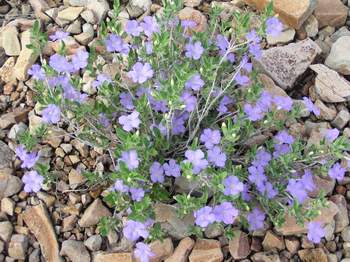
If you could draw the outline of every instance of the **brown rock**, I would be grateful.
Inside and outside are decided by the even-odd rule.
[[[256,252],[260,252],[262,249],[262,239],[258,237],[252,237],[251,248],[252,251]]]
[[[165,262],[184,262],[188,261],[188,257],[195,243],[194,240],[189,237],[186,237],[180,241],[173,254],[164,261]]]
[[[29,2],[31,5],[35,13],[36,17],[37,17],[41,19],[46,21],[50,19],[49,18],[44,12],[50,8],[48,4],[45,0],[29,0]]]
[[[207,20],[206,18],[201,12],[190,7],[185,7],[185,8],[179,11],[179,15],[178,16],[180,20],[191,20],[195,22],[196,22],[197,26],[192,29],[193,30],[196,32],[203,32],[206,30],[207,26]]]
[[[285,249],[285,245],[283,237],[278,236],[273,233],[274,232],[268,231],[265,236],[264,241],[263,239],[262,245],[265,251],[268,251],[274,249],[281,250]]]
[[[107,208],[103,205],[101,200],[98,197],[85,211],[78,223],[81,227],[89,227],[98,224],[99,220],[103,217],[106,216],[110,216],[112,215],[108,208]]]
[[[113,262],[131,262],[133,261],[131,253],[105,253],[97,252],[99,253],[94,253],[92,262]]]
[[[316,198],[322,190],[324,191],[326,195],[330,195],[333,191],[335,186],[335,180],[328,177],[321,177],[317,175],[313,177],[313,178],[315,185],[315,190],[311,192],[308,193],[309,197]]]
[[[4,48],[6,55],[11,56],[18,56],[20,52],[21,48],[20,41],[19,43],[18,36],[18,32],[16,27],[11,25],[7,25],[1,32],[2,38],[2,47]]]
[[[247,257],[249,255],[250,251],[250,246],[249,239],[247,234],[241,231],[237,230],[238,231],[234,231],[234,235],[233,237],[229,242],[229,249],[231,256],[235,259],[243,259]]]
[[[314,14],[317,19],[319,24],[319,28],[325,27],[326,26],[339,27],[344,25],[345,24],[348,12],[348,8],[339,0],[318,0],[318,1]]]
[[[75,226],[77,221],[78,220],[76,215],[71,215],[69,216],[64,218],[62,222],[62,227],[61,231],[64,232],[70,231],[70,230],[74,229]]]
[[[75,189],[79,186],[83,184],[86,180],[86,179],[82,174],[81,176],[80,172],[75,169],[71,169],[68,176],[69,181],[69,185],[71,189]]]
[[[274,10],[279,16],[279,17],[283,22],[296,29],[299,29],[302,25],[312,13],[316,7],[317,0],[300,0],[296,1],[284,0],[274,0]],[[265,7],[271,0],[243,0],[247,3],[254,6],[260,10],[264,9]]]
[[[279,262],[281,261],[278,255],[270,254],[263,252],[258,253],[254,254],[251,258],[253,262]]]
[[[0,199],[11,196],[17,193],[21,190],[22,184],[21,180],[16,176],[12,175],[12,169],[8,168],[4,168],[6,169],[0,169]],[[0,153],[2,153],[1,150],[0,148]],[[0,146],[2,146],[1,142]]]
[[[6,83],[10,83],[9,87],[10,86],[14,86],[11,84],[16,82],[16,78],[13,73],[16,60],[14,57],[9,57],[5,62],[0,69],[0,79]],[[5,95],[5,91],[4,89],[4,93]]]
[[[0,121],[0,129],[5,129],[12,126],[13,125],[20,122],[25,122],[27,118],[29,110],[27,109],[15,108],[14,111],[7,113],[2,115]]]
[[[332,121],[336,116],[337,112],[336,110],[325,105],[321,100],[317,99],[315,103],[315,105],[320,111],[320,115],[316,117],[322,120]]]
[[[90,261],[90,255],[83,243],[82,241],[70,240],[66,240],[62,243],[62,247],[60,253],[61,255],[66,256],[73,262],[88,261]]]
[[[24,260],[26,256],[26,252],[28,247],[28,237],[24,235],[18,234],[16,234],[11,237],[11,242],[9,243],[8,252],[10,256],[11,257],[15,259],[22,260]]]
[[[223,254],[221,250],[220,242],[216,240],[198,239],[195,244],[194,248],[191,253],[189,257],[189,261],[192,262],[221,262],[223,259]]]
[[[35,206],[27,208],[23,214],[23,220],[27,225],[29,229],[34,235],[38,241],[40,245],[42,254],[47,261],[54,262],[60,262],[63,260],[59,254],[59,249],[58,244],[55,233],[46,209],[43,203]]]
[[[343,129],[348,123],[350,120],[350,114],[347,109],[342,109],[344,110],[340,110],[334,120],[333,120],[331,124],[335,127],[339,129]]]
[[[322,248],[317,248],[315,249],[309,249],[299,250],[298,252],[299,258],[300,256],[301,261],[306,262],[316,262],[314,261],[321,262],[327,262],[328,260],[326,255]]]
[[[285,241],[286,247],[288,251],[292,254],[294,254],[299,250],[300,244],[299,240],[295,237],[289,237],[291,238],[286,238]]]
[[[339,195],[334,195],[329,198],[329,200],[336,204],[339,210],[339,211],[335,216],[335,233],[338,233],[342,231],[345,227],[349,225],[349,217],[347,208],[347,204],[346,200],[344,196],[337,194]]]
[[[151,257],[150,262],[158,262],[163,261],[172,255],[174,250],[173,244],[171,238],[167,238],[163,240],[163,242],[159,240],[153,242],[149,244],[149,246],[154,254],[156,256]],[[138,262],[141,260],[137,259],[135,260]]]

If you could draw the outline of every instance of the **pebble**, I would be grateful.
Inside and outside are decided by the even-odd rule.
[[[101,252],[97,252],[93,254],[93,258],[92,261],[95,262],[109,262],[114,261],[126,262],[130,262],[134,261],[133,258],[132,253],[109,253]]]
[[[13,230],[13,226],[12,226],[11,222],[7,221],[2,221],[4,222],[0,222],[0,240],[5,241],[3,242],[8,242],[10,239],[12,235]]]
[[[303,28],[306,32],[308,37],[314,37],[318,34],[319,28],[319,26],[317,18],[313,15],[311,15],[305,22],[303,25]]]
[[[295,34],[295,29],[291,28],[288,28],[284,30],[277,36],[275,36],[267,35],[267,43],[270,45],[285,44],[289,43],[294,40]]]
[[[73,262],[90,261],[90,255],[83,243],[84,242],[73,240],[65,240],[67,241],[63,241],[62,246],[60,253],[61,255],[66,256]]]
[[[65,21],[71,22],[77,19],[80,14],[84,9],[83,7],[68,7],[58,12],[57,18],[63,20],[67,20]]]
[[[309,249],[299,250],[298,252],[299,258],[300,256],[301,261],[305,262],[312,261],[324,262],[328,262],[327,257],[327,256],[323,250],[324,249],[318,248],[314,249]]]
[[[317,19],[319,24],[319,28],[324,28],[322,27],[328,26],[339,27],[344,25],[345,24],[348,12],[348,8],[339,0],[318,0],[318,3],[316,8],[314,12],[314,14]]]
[[[3,28],[1,32],[2,38],[1,36],[2,42],[2,47],[4,48],[6,55],[11,56],[17,56],[19,55],[21,50],[21,46],[18,37],[18,31],[16,27],[14,26],[8,25]]]
[[[110,216],[112,215],[110,211],[103,205],[101,200],[98,198],[85,210],[81,218],[78,222],[79,226],[82,227],[88,227],[96,225],[102,217],[106,216]]]
[[[8,146],[1,141],[0,140],[0,200],[4,197],[9,197],[17,193],[21,190],[22,186],[22,181],[16,176],[12,175],[13,171],[12,169],[7,168],[1,169],[1,163],[5,163],[1,161],[1,160],[4,155],[1,155],[4,151],[4,145]],[[11,153],[12,155],[12,150]]]
[[[84,241],[84,245],[91,251],[96,251],[100,250],[102,243],[102,237],[99,235],[94,235],[92,236],[91,236],[87,239]]]
[[[17,140],[26,130],[28,128],[27,125],[21,122],[19,124],[15,124],[10,130],[8,134],[8,138],[13,140]]]
[[[184,237],[179,243],[172,255],[166,259],[165,260],[164,262],[186,262],[188,259],[189,254],[191,251],[195,243],[194,240],[189,237]]]
[[[150,0],[130,0],[126,8],[131,18],[136,18],[143,14],[144,13],[148,13],[150,10],[152,3],[152,1]]]
[[[329,199],[334,203],[337,205],[339,212],[336,214],[335,219],[335,233],[338,233],[342,231],[345,227],[349,225],[349,217],[347,207],[347,203],[345,197],[342,195],[338,194],[336,195],[332,195]]]
[[[109,5],[107,0],[88,0],[88,4],[86,5],[87,9],[91,10],[94,14],[97,19],[97,23],[99,23],[99,24],[106,18],[107,14],[110,9]]]
[[[350,75],[350,36],[342,36],[333,44],[329,55],[328,56],[325,62],[326,65],[332,69],[344,75]]]
[[[173,254],[174,250],[173,244],[171,238],[165,238],[167,239],[163,239],[163,241],[157,240],[150,243],[149,246],[151,250],[155,255],[152,259],[152,261],[163,261],[165,260]]]
[[[3,198],[1,201],[1,211],[4,212],[10,216],[13,216],[14,213],[15,203],[12,199],[8,198]]]
[[[273,249],[281,250],[285,249],[285,245],[283,237],[278,236],[276,235],[271,231],[267,231],[267,232],[264,239],[262,243],[262,245],[265,251],[269,251]]]
[[[231,255],[234,259],[243,259],[247,257],[250,253],[251,252],[249,239],[247,234],[241,231],[237,230],[234,233],[233,237],[229,242],[229,251]]]
[[[218,262],[223,260],[223,254],[221,249],[220,242],[216,240],[201,239],[197,239],[197,240],[191,253],[189,257],[189,261],[192,262],[201,262],[205,261]]]
[[[26,257],[26,253],[28,246],[28,237],[24,235],[18,234],[13,234],[11,238],[11,242],[9,243],[8,252],[9,256],[15,259],[24,260]]]
[[[332,122],[332,125],[337,128],[340,129],[342,129],[347,125],[350,120],[350,112],[349,114],[348,110],[345,109],[340,111],[339,112],[336,117]]]

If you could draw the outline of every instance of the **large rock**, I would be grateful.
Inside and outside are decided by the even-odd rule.
[[[78,223],[81,227],[88,227],[93,226],[99,223],[100,219],[103,217],[112,215],[108,208],[105,207],[102,202],[98,197],[85,211]]]
[[[196,242],[194,247],[189,257],[189,261],[192,262],[219,262],[223,261],[223,254],[221,250],[221,246],[219,241],[215,240],[202,239],[198,239]]]
[[[22,186],[22,183],[20,179],[16,176],[12,175],[13,170],[9,168],[4,168],[6,169],[0,169],[0,200],[3,198],[11,196],[17,193],[21,190]],[[1,152],[1,147],[0,148],[0,154]],[[1,146],[1,142],[0,145]]]
[[[110,8],[109,7],[108,1],[104,0],[89,0],[87,4],[87,8],[91,10],[94,14],[97,19],[98,23],[100,23],[105,19],[108,12]]]
[[[56,236],[50,219],[47,211],[43,203],[35,206],[27,208],[23,214],[23,220],[27,225],[29,229],[34,235],[38,241],[40,245],[42,254],[47,261],[54,262],[62,262],[62,258],[59,254],[59,248]]]
[[[315,262],[313,261],[322,262],[328,262],[327,256],[323,250],[324,249],[318,248],[314,249],[309,249],[299,250],[298,252],[299,258],[300,256],[301,261],[306,262]]]
[[[340,232],[349,225],[349,216],[347,208],[347,203],[345,198],[344,197],[344,196],[337,194],[339,195],[334,195],[329,198],[334,204],[336,204],[339,210],[339,211],[335,216],[335,233],[339,233]]]
[[[189,237],[186,237],[180,241],[173,254],[164,261],[165,262],[184,262],[188,261],[188,257],[195,243],[194,240]]]
[[[326,65],[332,69],[344,75],[350,75],[350,36],[343,36],[338,39],[332,46],[331,51],[325,62]]]
[[[254,60],[254,67],[263,73],[268,75],[275,81],[277,85],[284,89],[289,89],[293,87],[295,83],[298,79],[307,69],[321,51],[317,44],[310,39],[306,39],[297,43],[292,43],[288,45],[280,47],[275,47],[264,51],[261,60]]]
[[[21,46],[18,37],[18,31],[16,27],[14,26],[8,25],[1,31],[2,41],[2,47],[4,48],[6,55],[11,56],[17,56],[19,55],[21,50]]]
[[[113,262],[111,261],[120,262],[131,262],[133,261],[131,253],[109,253],[97,252],[99,253],[94,253],[93,257],[92,262]]]
[[[307,229],[305,223],[304,226],[297,224],[295,217],[291,216],[287,214],[285,218],[285,221],[282,227],[276,228],[276,231],[281,234],[285,236],[288,236],[298,234],[302,234],[307,233]],[[329,201],[327,203],[327,207],[320,209],[320,215],[313,219],[313,221],[317,221],[322,223],[324,225],[331,223],[334,217],[339,211],[338,207],[333,202]]]
[[[250,253],[250,244],[249,239],[247,234],[239,230],[235,231],[234,230],[234,234],[233,238],[229,241],[229,250],[231,255],[235,260],[242,259],[246,258]]]
[[[348,12],[348,8],[343,4],[341,0],[318,0],[318,1],[314,14],[318,21],[320,29],[321,28],[326,26],[339,27],[345,24]]]
[[[274,0],[274,10],[279,16],[279,17],[283,22],[296,29],[299,29],[302,25],[312,13],[316,7],[317,1],[315,0],[300,0],[296,1],[284,0]],[[254,6],[260,10],[264,9],[271,0],[243,0],[247,3]]]
[[[72,262],[89,261],[90,261],[90,255],[83,243],[84,242],[73,240],[65,240],[62,244],[62,246],[60,254],[64,256],[67,256]]]
[[[332,103],[336,103],[348,101],[350,98],[350,82],[345,79],[339,75],[336,71],[332,70],[321,64],[316,64],[309,67],[318,74],[315,80],[315,91],[317,95],[322,101]]]
[[[57,18],[59,18],[59,19],[71,22],[78,18],[78,17],[80,14],[84,9],[83,7],[68,7],[58,12]]]

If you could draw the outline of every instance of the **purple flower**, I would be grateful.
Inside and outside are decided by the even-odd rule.
[[[130,241],[135,241],[137,240],[141,237],[145,239],[149,236],[149,233],[146,226],[142,223],[137,221],[132,220],[128,220],[126,223],[126,224],[123,229],[123,235]]]
[[[39,80],[44,80],[46,76],[45,73],[45,72],[40,65],[36,64],[33,64],[29,70],[28,71],[28,75],[30,75],[34,78],[32,79]]]
[[[131,94],[127,92],[121,92],[119,96],[121,105],[126,109],[131,110],[135,108],[133,104],[133,102]]]
[[[204,129],[204,130],[200,137],[200,141],[204,143],[207,149],[210,149],[219,144],[221,140],[221,135],[219,130],[214,130],[207,128],[208,129]]]
[[[201,227],[206,227],[210,224],[214,222],[215,222],[215,215],[214,215],[212,207],[206,206],[194,212],[195,222],[195,224]]]
[[[260,185],[262,188],[263,184],[267,181],[267,179],[264,173],[264,169],[263,166],[250,166],[248,169],[249,174],[248,179],[251,183],[253,183],[259,187]]]
[[[29,152],[29,154],[25,149],[23,145],[18,146],[15,151],[17,156],[22,162],[22,163],[21,167],[30,169],[31,168],[35,165],[39,158],[38,154],[33,152]]]
[[[172,131],[173,135],[179,135],[184,133],[186,129],[184,125],[184,124],[186,120],[184,119],[180,116],[176,116],[173,118],[172,125]]]
[[[130,35],[132,36],[136,36],[136,37],[140,35],[140,34],[143,30],[143,29],[136,20],[129,20],[126,24],[125,28],[125,32]]]
[[[313,180],[313,175],[311,171],[307,169],[307,170],[304,171],[304,175],[302,176],[301,181],[303,185],[306,190],[311,192],[312,191],[316,189],[316,187]]]
[[[170,159],[168,162],[163,164],[164,171],[166,176],[179,177],[181,176],[181,170],[180,165],[178,165],[174,159]]]
[[[338,137],[340,133],[338,129],[336,128],[332,128],[334,129],[328,129],[325,135],[326,140],[331,143],[331,142],[335,141]]]
[[[219,105],[218,109],[217,109],[220,115],[224,114],[228,112],[228,108],[227,106],[234,103],[233,99],[225,95],[221,100],[219,104]]]
[[[257,35],[256,31],[255,30],[251,30],[250,32],[246,34],[246,39],[250,42],[256,43],[260,43],[261,39],[261,37]]]
[[[145,41],[145,47],[146,53],[147,55],[151,55],[153,52],[153,43],[151,41],[147,41],[146,43]]]
[[[185,105],[185,109],[187,112],[191,112],[196,108],[197,102],[197,98],[190,93],[192,92],[184,91],[181,96],[180,99]]]
[[[332,179],[337,179],[335,180],[342,181],[344,178],[344,174],[345,176],[346,169],[342,167],[340,163],[336,163],[329,169],[328,174]]]
[[[158,183],[163,183],[164,181],[164,169],[162,165],[158,162],[153,162],[152,166],[150,168],[151,180],[153,183],[160,182]]]
[[[216,38],[216,43],[217,47],[221,50],[226,51],[229,46],[229,42],[226,36],[219,34],[218,34]]]
[[[282,155],[283,155],[287,154],[291,152],[291,146],[287,144],[276,144],[275,147],[275,152],[274,150],[273,155],[275,159]]]
[[[72,66],[67,60],[65,57],[58,54],[55,54],[51,56],[49,60],[49,64],[56,72],[60,73],[64,72],[68,72],[72,71]]]
[[[185,83],[185,87],[189,89],[190,88],[194,90],[194,91],[198,91],[203,87],[205,83],[204,82],[201,78],[200,73],[199,75],[198,73],[194,75]]]
[[[191,43],[186,44],[185,49],[186,50],[185,55],[186,57],[191,58],[195,60],[199,60],[204,51],[204,49],[201,44],[202,43],[198,41],[193,44]]]
[[[208,162],[205,158],[204,160],[204,153],[199,149],[195,150],[187,150],[185,153],[185,157],[188,159],[184,161],[191,163],[193,168],[193,173],[196,174],[200,173],[200,172],[208,166]]]
[[[271,199],[275,197],[278,193],[276,189],[274,189],[272,184],[270,182],[266,181],[257,184],[257,188],[260,193],[267,196],[267,198]]]
[[[188,19],[183,19],[185,20],[181,20],[181,26],[185,29],[189,28],[192,29],[197,26],[197,23],[195,21]]]
[[[249,63],[248,60],[248,56],[246,55],[244,55],[241,61],[240,66],[248,72],[251,72],[253,67],[252,63]]]
[[[281,109],[289,112],[290,111],[292,110],[293,106],[293,101],[288,95],[287,97],[283,96],[275,96],[273,99],[273,101],[277,108],[277,110],[281,110]]]
[[[266,215],[258,208],[254,208],[247,216],[247,218],[249,226],[249,230],[252,231],[259,230],[263,228],[264,226],[264,222]]]
[[[155,33],[159,32],[160,29],[158,24],[155,18],[156,17],[151,16],[148,16],[144,17],[142,24],[141,22],[141,27],[142,27],[146,36],[151,37],[153,33]]]
[[[167,102],[163,100],[156,100],[152,97],[149,97],[149,100],[153,110],[162,112],[163,113],[167,112],[168,111]]]
[[[136,244],[136,248],[134,250],[134,256],[139,259],[140,262],[149,262],[152,257],[156,255],[151,251],[150,246],[146,244],[141,242],[139,242]]]
[[[133,170],[139,167],[139,161],[138,157],[137,152],[136,150],[128,150],[130,151],[126,151],[122,152],[121,158],[119,160],[123,161],[127,166],[129,170]]]
[[[63,95],[65,99],[67,99],[81,103],[85,101],[87,97],[87,95],[86,94],[82,94],[78,91],[69,83],[63,85]]]
[[[264,167],[268,165],[268,164],[272,158],[270,153],[269,153],[263,148],[264,149],[259,149],[256,154],[255,159],[252,163],[255,166],[260,166]]]
[[[264,113],[258,106],[254,106],[248,103],[244,105],[244,111],[247,116],[249,120],[253,121],[257,121],[262,119],[264,117]]]
[[[275,17],[271,17],[266,20],[266,31],[267,35],[269,35],[275,37],[279,35],[282,31],[283,29],[283,25],[279,20],[279,19]]]
[[[321,242],[321,240],[325,235],[325,230],[322,226],[321,222],[316,222],[309,222],[307,226],[308,230],[307,238],[312,242],[317,244]]]
[[[260,96],[256,103],[256,107],[257,107],[263,112],[268,112],[270,109],[272,105],[273,99],[270,93],[265,91],[263,91],[260,95]]]
[[[109,84],[110,83],[112,82],[109,76],[108,76],[104,74],[98,74],[96,80],[95,79],[92,83],[92,85],[94,88],[98,88],[100,87],[105,83]]]
[[[126,42],[125,44],[123,40],[121,37],[111,33],[105,41],[106,48],[108,52],[117,52],[126,55],[129,53],[130,48],[128,44]]]
[[[32,192],[36,193],[39,192],[42,187],[44,179],[42,176],[37,173],[37,171],[28,171],[30,172],[26,172],[22,178],[22,182],[24,183],[24,191],[28,193]]]
[[[115,182],[114,186],[112,187],[117,191],[123,193],[125,193],[129,191],[129,187],[125,185],[123,181],[119,179],[118,178]]]
[[[80,69],[84,69],[88,64],[89,53],[85,51],[81,50],[79,50],[72,58],[72,65],[74,70],[77,71]]]
[[[141,84],[152,78],[154,73],[150,64],[148,63],[142,64],[141,62],[137,62],[137,63],[133,65],[132,69],[129,73],[128,71],[128,77],[130,77],[134,83],[138,83]]]
[[[232,175],[225,178],[223,183],[225,187],[224,190],[224,195],[230,196],[230,195],[234,196],[239,194],[239,193],[243,192],[244,186],[244,184],[235,176]]]
[[[52,35],[49,36],[50,40],[55,41],[59,40],[63,40],[69,36],[69,33],[67,32],[61,31],[57,31]]]
[[[135,128],[136,129],[138,129],[141,122],[139,118],[139,114],[137,111],[133,111],[131,114],[127,115],[120,116],[118,120],[121,125],[123,126],[123,130],[129,132]]]
[[[306,200],[307,196],[307,193],[304,184],[303,185],[302,181],[298,181],[294,179],[290,179],[287,186],[286,191],[291,194],[290,195],[298,200],[298,202],[302,204]]]
[[[142,200],[144,196],[145,192],[142,188],[130,188],[129,191],[131,195],[131,199],[134,201],[138,201],[137,202]]]
[[[309,98],[305,97],[303,97],[303,100],[305,105],[309,112],[315,113],[314,114],[315,116],[319,116],[320,114],[320,109],[314,105],[314,104]]]
[[[213,214],[215,215],[215,220],[218,222],[222,222],[228,225],[233,223],[237,216],[238,216],[239,212],[230,202],[224,202],[219,205],[215,206],[213,210]]]
[[[42,109],[42,117],[44,122],[54,124],[58,123],[60,120],[61,111],[59,107],[58,106],[53,104],[49,104],[43,111]]]
[[[248,45],[249,49],[249,53],[254,56],[255,59],[260,59],[262,56],[262,50],[260,44],[261,43],[249,43]]]
[[[223,152],[221,152],[220,148],[217,146],[216,146],[211,149],[209,149],[207,153],[208,153],[208,160],[209,162],[214,164],[217,167],[221,168],[225,167],[226,160],[227,158],[225,153]]]
[[[239,72],[238,72],[235,77],[234,79],[238,85],[245,86],[249,85],[250,81],[249,77],[245,75],[243,75]]]
[[[287,131],[285,130],[281,131],[279,131],[277,135],[274,137],[276,142],[280,144],[286,144],[290,145],[294,143],[294,139],[293,136],[289,135]]]

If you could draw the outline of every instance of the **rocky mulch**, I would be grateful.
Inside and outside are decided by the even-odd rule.
[[[71,34],[65,41],[69,54],[79,49],[88,49],[95,39],[100,22],[111,17],[111,0],[35,0],[23,1],[9,0],[0,2],[0,16],[4,24],[0,31],[0,196],[1,203],[0,222],[0,261],[67,261],[122,262],[133,261],[131,250],[132,244],[122,237],[121,232],[111,231],[107,237],[101,237],[96,226],[101,217],[113,215],[108,206],[102,199],[103,191],[99,188],[89,189],[80,170],[95,170],[101,172],[109,169],[109,158],[96,148],[91,148],[65,135],[63,129],[51,129],[39,152],[40,160],[50,164],[60,180],[51,188],[45,188],[36,195],[29,195],[23,191],[19,161],[15,159],[14,151],[16,139],[26,129],[34,130],[42,121],[35,108],[33,84],[26,72],[39,56],[25,46],[30,42],[30,29],[36,17],[43,21],[49,34],[61,28]],[[349,13],[350,1],[346,0],[275,0],[275,11],[286,25],[283,33],[275,38],[269,37],[262,59],[253,63],[261,73],[260,78],[266,89],[284,96],[290,95],[298,104],[303,96],[309,95],[322,113],[316,118],[310,118],[308,113],[304,111],[305,123],[287,123],[292,133],[304,136],[310,144],[319,142],[325,129],[332,126],[339,129],[350,139],[349,114],[350,86],[350,24]],[[176,218],[176,207],[159,203],[155,208],[156,220],[170,236],[163,241],[156,241],[149,244],[156,255],[151,261],[179,262],[241,261],[264,261],[268,262],[289,261],[350,261],[350,227],[349,223],[350,177],[346,176],[340,185],[327,178],[314,177],[318,188],[309,195],[314,198],[321,189],[329,196],[328,205],[315,220],[323,222],[326,226],[326,237],[318,246],[309,242],[304,234],[307,230],[290,217],[286,217],[286,224],[280,228],[274,228],[267,223],[264,230],[254,232],[250,235],[234,227],[234,236],[230,241],[223,235],[223,229],[213,224],[205,230],[205,239],[192,239],[187,230],[194,223],[191,215],[182,219]],[[233,10],[256,8],[261,9],[268,0],[235,0],[231,2],[203,2],[199,0],[185,0],[185,8],[179,13],[180,19],[192,19],[196,21],[198,32],[207,26],[206,14],[212,4],[224,7],[221,19],[227,19]],[[119,17],[122,21],[160,12],[161,6],[148,0],[131,0],[123,3],[124,7]],[[45,49],[45,55],[53,54],[58,48],[56,43],[50,41]],[[86,75],[84,91],[90,94],[96,93]],[[184,190],[188,186],[180,178],[175,182],[179,190]],[[258,139],[250,143],[260,143]]]

